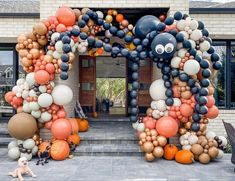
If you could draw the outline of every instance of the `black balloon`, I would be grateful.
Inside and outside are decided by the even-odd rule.
[[[198,132],[200,129],[200,124],[196,122],[193,122],[191,126],[191,130],[195,132]]]

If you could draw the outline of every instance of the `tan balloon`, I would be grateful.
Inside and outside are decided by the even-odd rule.
[[[33,28],[36,33],[40,35],[45,35],[47,32],[47,28],[45,24],[41,22],[40,22],[36,24],[35,24]]]
[[[151,118],[153,110],[150,108],[148,108],[146,112],[147,116],[150,116]]]
[[[85,27],[80,29],[82,31],[80,32],[85,32],[86,33],[89,31],[89,27],[86,25]]]
[[[32,115],[25,113],[19,113],[17,114],[16,114],[12,117],[11,118],[8,123],[8,130],[11,136],[17,139],[23,140],[26,139],[30,138],[34,135],[37,130],[37,124],[35,119]]]
[[[73,10],[75,14],[77,19],[79,19],[77,18],[81,15],[81,11],[78,9],[73,9]]]
[[[146,137],[147,136],[145,132],[141,132],[139,136],[140,139],[145,139]]]
[[[193,94],[189,91],[185,91],[181,93],[181,97],[185,99],[189,99],[192,95]]]
[[[218,147],[217,149],[215,146],[211,146],[213,147],[209,148],[208,152],[209,156],[213,159],[217,157],[219,153]]]
[[[148,141],[144,143],[143,146],[144,152],[149,153],[151,153],[153,151],[154,147],[153,143],[149,141]]]
[[[153,151],[153,155],[157,158],[161,158],[163,156],[164,152],[163,148],[159,146],[155,147]]]
[[[215,90],[213,86],[209,85],[211,86],[208,87],[209,95],[213,95],[214,94],[214,90]]]
[[[22,43],[26,40],[27,40],[27,36],[26,38],[25,34],[22,34],[18,36],[17,41],[17,42]]]
[[[155,158],[153,154],[151,153],[145,153],[145,159],[150,162],[154,160]]]
[[[40,54],[40,51],[39,50],[34,48],[35,49],[32,49],[29,51],[30,55],[31,53],[34,59],[35,59],[39,58]]]
[[[179,134],[183,135],[184,134],[188,131],[184,128],[180,128],[179,130]]]
[[[19,53],[20,57],[26,57],[28,54],[29,53],[27,49],[23,49],[19,50]]]
[[[27,59],[27,57],[23,57],[21,60],[21,61],[23,65],[24,66],[28,67],[32,65],[32,60]]]
[[[162,147],[166,145],[167,144],[167,140],[166,137],[162,136],[157,136],[157,140],[159,144],[159,146],[163,146]]]
[[[43,46],[47,44],[47,39],[39,39],[37,40],[39,44]]]

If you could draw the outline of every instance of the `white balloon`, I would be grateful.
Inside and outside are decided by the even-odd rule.
[[[205,52],[203,51],[208,51],[210,48],[210,43],[207,41],[205,40],[199,44],[200,50],[200,51]]]
[[[21,78],[17,80],[16,84],[19,86],[23,84],[24,84],[25,80],[22,78]]]
[[[17,143],[18,145],[23,144],[23,140],[17,140]]]
[[[63,42],[61,41],[57,41],[55,45],[55,48],[57,52],[62,53],[63,53],[63,48],[62,50],[63,46]]]
[[[29,153],[21,153],[20,155],[21,159],[23,157],[25,157],[28,161],[32,159],[32,153],[28,154]]]
[[[23,108],[23,112],[30,113],[32,111],[30,107],[30,104],[28,102],[24,102],[23,105],[22,110]]]
[[[18,89],[20,88],[18,86],[14,86],[12,89],[12,92],[16,93],[15,94],[19,92]]]
[[[197,143],[198,139],[199,138],[195,135],[190,135],[188,138],[189,144],[192,145]]]
[[[182,31],[179,33],[183,34],[183,35],[185,39],[189,39],[189,35],[186,31]]]
[[[26,99],[29,95],[29,91],[28,90],[24,90],[22,93],[22,98]]]
[[[43,122],[47,122],[51,120],[52,116],[51,114],[46,111],[46,112],[41,113],[41,119]]]
[[[184,58],[186,53],[187,53],[187,50],[183,48],[178,51],[178,55],[180,58]]]
[[[110,38],[112,37],[112,35],[109,30],[106,30],[105,33],[105,37]]]
[[[191,20],[190,24],[190,28],[193,30],[197,29],[198,27],[198,21],[194,20]]]
[[[23,142],[23,147],[26,149],[31,149],[29,150],[33,149],[34,145],[35,147],[35,141],[32,139],[28,139]]]
[[[53,102],[52,96],[50,94],[46,93],[42,93],[38,98],[38,104],[42,107],[49,107]],[[66,94],[64,94],[64,97],[66,97]]]
[[[181,104],[181,100],[178,98],[173,98],[174,102],[173,106],[180,106]]]
[[[34,157],[37,153],[39,149],[38,150],[38,146],[35,145],[32,150],[32,154]]]
[[[8,150],[15,147],[18,147],[17,140],[15,140],[11,141],[8,145]]]
[[[48,50],[46,54],[49,55],[53,56],[53,51],[52,50]]]
[[[185,20],[182,20],[178,21],[176,25],[177,27],[177,29],[180,29],[178,30],[183,31],[185,28]]]
[[[191,42],[192,48],[194,48],[196,47],[196,44],[194,40],[189,39],[190,44]]]
[[[185,150],[189,150],[190,151],[192,147],[191,145],[186,145],[182,146],[182,149]]]
[[[181,49],[182,47],[183,49],[183,43],[177,43],[177,50]],[[178,54],[178,52],[175,52],[175,56],[179,55]]]
[[[97,14],[99,18],[103,19],[104,17],[104,16],[103,12],[99,11],[96,11]]]
[[[160,117],[160,112],[157,110],[153,110],[152,115],[155,119],[159,119],[161,116]]]
[[[206,134],[206,138],[209,139],[214,139],[216,135],[216,133],[212,131],[207,131]]]
[[[137,129],[137,127],[139,123],[138,121],[134,123],[132,123],[132,127],[135,129]]]
[[[191,22],[191,17],[187,17],[185,20],[185,26],[189,27]]]
[[[20,152],[18,147],[14,147],[10,149],[9,149],[8,153],[8,157],[13,160],[15,160],[19,158],[20,156]]]
[[[53,99],[55,104],[62,105],[66,105],[72,100],[73,96],[73,92],[70,87],[69,87],[66,85],[60,84],[62,85],[59,85],[55,86],[53,90],[51,96],[52,94]]]
[[[154,110],[158,109],[157,108],[157,101],[152,101],[150,107]]]
[[[223,151],[219,149],[219,152],[216,158],[216,159],[220,159],[223,158],[224,152]]]
[[[17,97],[21,97],[23,95],[19,92],[17,93],[16,94]]]
[[[41,114],[41,111],[39,110],[37,111],[33,111],[32,110],[31,115],[36,118],[40,118]]]
[[[184,67],[183,68],[184,72],[185,72],[189,75],[193,75],[197,74],[200,70],[200,64],[195,60],[191,59],[189,60],[184,63]]]
[[[36,93],[32,88],[29,92],[29,96],[32,97],[37,97],[37,94]]]
[[[165,100],[167,98],[165,94],[166,89],[164,85],[164,81],[161,79],[157,79],[159,80],[156,80],[153,82],[152,83],[149,90],[150,95],[152,99],[157,101],[158,100]]]
[[[47,89],[45,85],[41,85],[40,87],[39,85],[39,90],[41,93],[45,93],[47,90]]]
[[[190,36],[190,40],[191,39],[195,41],[197,41],[201,38],[202,38],[203,35],[202,34],[201,30],[196,29],[195,31],[194,29]]]
[[[227,143],[227,139],[223,136],[219,136],[219,139],[223,141],[222,142],[221,146],[226,146],[228,142]]]
[[[60,59],[60,58],[62,54],[62,53],[57,52],[59,51],[54,51],[52,56],[56,59]]]
[[[29,103],[29,106],[32,111],[38,111],[40,107],[38,103],[33,101]]]
[[[35,80],[34,75],[36,74],[33,72],[29,73],[26,75],[26,81],[28,84],[30,88],[33,84],[34,86]]]
[[[181,58],[177,56],[176,56],[172,58],[171,61],[171,66],[174,68],[179,68],[180,62],[181,62]]]
[[[60,33],[56,32],[51,35],[51,39],[54,43],[58,37],[59,39]]]
[[[145,129],[144,123],[140,123],[137,125],[137,129],[139,132],[143,132]]]
[[[166,110],[167,108],[167,106],[164,100],[161,100],[157,101],[157,109],[162,112]],[[164,115],[163,113],[162,117]],[[160,115],[161,115],[161,114],[160,113]]]

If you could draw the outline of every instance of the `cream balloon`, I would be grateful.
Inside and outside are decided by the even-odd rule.
[[[55,104],[62,105],[66,105],[71,102],[71,101],[73,97],[73,92],[70,87],[69,87],[66,85],[60,84],[62,85],[59,85],[55,86],[53,90],[51,96],[52,94],[53,99]]]
[[[46,111],[46,112],[41,113],[41,117],[40,117],[42,121],[43,122],[47,122],[51,120],[52,116],[51,114]],[[41,121],[40,120],[40,122],[41,122]]]
[[[171,66],[174,68],[179,68],[180,62],[181,62],[181,58],[177,56],[176,56],[172,58],[171,61]]]
[[[34,77],[35,73],[33,72],[29,73],[26,75],[26,81],[28,84],[30,88],[33,84],[34,86],[35,81]]]
[[[167,108],[167,106],[164,100],[161,100],[157,101],[157,109],[162,112],[166,110]]]
[[[52,96],[51,95],[47,93],[45,93],[41,94],[38,98],[38,104],[42,107],[49,107],[53,102]],[[64,94],[64,97],[66,97],[66,94]]]
[[[202,38],[203,35],[202,34],[201,30],[195,29],[197,30],[192,31],[191,36],[190,34],[190,39],[195,40],[193,41],[197,41],[201,38]]]
[[[10,149],[9,149],[8,153],[8,157],[13,160],[15,160],[19,158],[20,156],[20,152],[18,147],[14,147]]]
[[[34,145],[35,147],[35,141],[34,140],[30,138],[30,139],[25,140],[23,143],[23,147],[26,149],[31,149],[29,150],[33,149]]]
[[[157,101],[158,100],[165,100],[167,98],[165,94],[166,89],[164,85],[164,81],[161,79],[157,79],[159,80],[156,80],[153,82],[152,83],[149,90],[150,95],[152,99]]]
[[[200,64],[195,60],[191,59],[187,61],[186,61],[183,68],[184,72],[185,72],[189,75],[193,75],[197,74],[200,70]]]

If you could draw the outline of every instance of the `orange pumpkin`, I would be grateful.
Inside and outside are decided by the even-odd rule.
[[[98,117],[98,113],[97,112],[93,112],[92,115],[95,119],[96,118]]]
[[[79,122],[79,131],[82,132],[86,132],[88,130],[89,126],[89,124],[87,120],[85,119],[81,119]]]
[[[184,164],[190,164],[194,162],[194,156],[192,152],[188,150],[181,150],[177,152],[175,156],[175,160],[179,163]]]
[[[72,134],[77,134],[79,131],[79,126],[76,118],[69,118],[68,120],[70,121],[72,128]]]
[[[175,145],[171,144],[167,144],[164,148],[164,158],[168,160],[172,160],[176,157],[175,156],[178,151],[178,149]]]
[[[51,147],[50,153],[52,158],[55,160],[62,160],[66,159],[69,155],[70,151],[69,145],[66,141],[62,140],[57,140],[55,141],[54,141]]]
[[[45,141],[43,142],[39,145],[39,150],[40,152],[44,152],[45,151],[47,146],[50,146],[50,143]]]
[[[70,143],[71,142],[75,145],[79,145],[80,141],[80,136],[77,134],[72,134],[68,137],[67,142]]]

